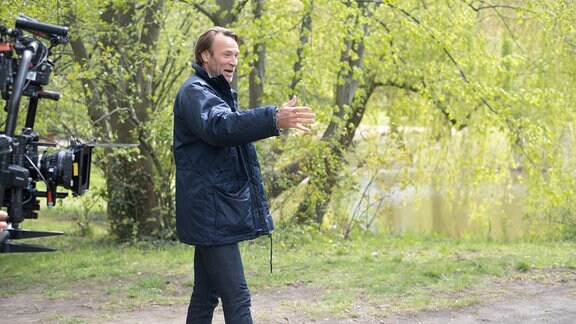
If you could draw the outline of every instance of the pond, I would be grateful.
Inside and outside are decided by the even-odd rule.
[[[405,234],[409,232],[432,234],[437,234],[450,237],[472,237],[476,238],[514,240],[522,238],[528,229],[528,223],[523,217],[523,205],[522,198],[516,197],[503,190],[499,190],[500,194],[491,194],[487,196],[473,195],[461,198],[447,197],[448,195],[432,188],[416,189],[413,185],[403,188],[394,188],[389,194],[385,202],[385,211],[376,226],[383,227],[395,234]],[[516,192],[522,191],[520,187],[512,189]]]

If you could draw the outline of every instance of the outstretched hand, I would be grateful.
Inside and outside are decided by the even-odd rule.
[[[295,106],[297,101],[297,97],[293,96],[291,100],[283,104],[280,108],[277,113],[278,128],[283,129],[294,128],[309,133],[311,129],[303,125],[312,125],[315,121],[315,115],[310,107],[302,106]]]

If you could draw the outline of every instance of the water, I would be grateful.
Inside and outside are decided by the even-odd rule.
[[[382,170],[378,181],[365,179],[361,181],[365,189],[356,197],[349,197],[355,201],[352,208],[347,214],[353,216],[365,227],[375,230],[382,230],[401,235],[408,233],[437,234],[447,237],[510,240],[516,240],[524,237],[529,228],[529,223],[523,216],[525,212],[523,198],[525,194],[523,185],[518,183],[511,185],[496,184],[460,183],[449,189],[427,185],[416,186],[412,185],[389,185],[398,181],[397,173]],[[361,193],[366,197],[370,197],[370,201],[360,201]]]
[[[441,175],[436,176],[437,170],[430,170],[431,173],[423,177],[413,170],[381,169],[376,176],[368,179],[370,172],[361,173],[360,184],[365,188],[371,186],[370,202],[362,201],[360,210],[366,206],[372,204],[366,213],[357,212],[360,197],[349,197],[355,200],[352,214],[362,215],[356,217],[376,230],[384,229],[396,234],[405,234],[410,232],[441,235],[451,237],[470,237],[488,239],[516,240],[525,236],[529,227],[528,221],[523,216],[526,211],[523,200],[526,194],[522,184],[479,183],[477,178],[471,181],[463,179],[449,184],[441,183],[446,178]],[[390,142],[384,137],[391,131],[385,126],[363,126],[355,139],[361,144],[373,141],[384,143],[376,148],[364,144],[365,150],[374,154],[381,154],[390,150],[394,152],[394,147],[386,149],[381,147]],[[485,139],[485,146],[489,147],[490,158],[485,162],[502,160],[506,161],[507,151],[500,148],[507,147],[506,136],[495,129]],[[466,133],[456,132],[451,135],[451,141],[445,144],[449,147],[453,159],[460,154],[463,159],[467,158],[463,152],[481,154],[470,149],[470,142],[465,140]],[[402,132],[410,135],[403,138],[409,140],[408,145],[427,138],[420,136],[426,130],[422,128],[403,128]],[[422,178],[430,178],[439,183],[434,186],[429,184],[400,186],[395,184],[404,181],[412,183],[422,183]],[[373,224],[369,223],[370,215],[377,215]],[[463,175],[474,174],[474,171],[462,171]],[[441,157],[429,159],[445,162]],[[373,204],[379,199],[383,199],[382,204]],[[437,154],[432,148],[428,154]],[[449,162],[445,167],[452,167]]]
[[[472,237],[477,238],[515,240],[523,237],[529,226],[523,216],[523,206],[521,198],[512,198],[503,190],[499,190],[502,194],[485,197],[478,195],[473,195],[466,197],[451,197],[431,188],[417,190],[412,185],[402,189],[396,188],[389,193],[382,216],[376,226],[385,228],[396,234],[405,234],[409,232],[431,234],[438,234],[450,237]]]

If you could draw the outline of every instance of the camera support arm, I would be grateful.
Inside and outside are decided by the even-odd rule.
[[[8,136],[13,136],[15,132],[20,100],[24,91],[24,87],[30,64],[32,58],[36,52],[39,44],[35,41],[31,41],[23,52],[18,70],[11,97],[7,106],[7,117],[5,129],[5,134]]]
[[[54,153],[47,151],[38,154],[38,146],[53,146],[39,141],[39,134],[33,131],[39,99],[59,100],[60,93],[43,90],[43,86],[49,84],[49,77],[54,65],[50,58],[52,47],[68,43],[68,28],[41,22],[25,16],[21,16],[16,19],[16,29],[11,29],[0,25],[0,93],[6,102],[5,108],[7,115],[4,132],[0,134],[0,207],[7,206],[11,228],[0,233],[0,253],[54,251],[54,249],[41,246],[13,243],[13,240],[47,236],[62,235],[62,232],[34,231],[20,229],[20,223],[27,219],[35,219],[40,206],[38,198],[45,197],[49,208],[54,205],[55,199],[67,197],[67,193],[57,192],[58,186],[71,190],[74,195],[83,195],[89,188],[91,153],[94,143],[83,143],[74,139],[66,150]],[[19,134],[15,134],[17,126],[20,101],[23,96],[29,97],[25,126]],[[24,36],[23,30],[50,41],[50,48],[38,39]],[[36,190],[36,182],[41,180],[46,184],[46,192]]]
[[[53,248],[35,245],[15,243],[8,239],[18,239],[62,235],[62,232],[35,231],[19,229],[18,225],[23,219],[23,188],[27,186],[29,182],[28,170],[23,167],[24,143],[13,142],[17,124],[20,101],[24,93],[26,81],[32,60],[39,46],[37,41],[33,40],[22,45],[24,49],[20,57],[20,62],[9,100],[6,105],[7,116],[4,133],[2,137],[6,141],[1,141],[0,156],[0,202],[4,199],[6,187],[11,191],[9,213],[10,222],[14,227],[0,233],[0,253],[33,252],[55,251]],[[50,92],[44,92],[40,86],[38,91],[29,103],[29,107],[34,111],[28,111],[27,124],[33,124],[37,106],[38,98],[47,98],[57,100],[60,95]],[[11,162],[11,154],[7,154],[11,152],[14,159]]]

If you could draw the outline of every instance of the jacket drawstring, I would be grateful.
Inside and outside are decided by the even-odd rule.
[[[269,235],[270,241],[270,252],[269,261],[270,273],[274,272],[273,271],[273,240],[271,232]]]

